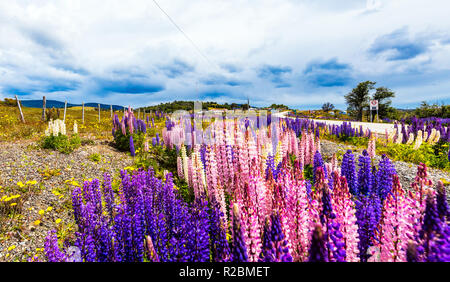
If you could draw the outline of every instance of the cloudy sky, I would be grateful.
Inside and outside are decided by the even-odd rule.
[[[160,6],[189,37],[194,45],[176,28],[152,0],[78,0],[68,1],[0,1],[0,98],[18,96],[22,99],[41,99],[44,94],[49,99],[67,100],[73,103],[98,102],[137,106],[175,100],[196,100],[245,103],[248,96],[252,105],[259,106],[282,103],[298,109],[313,108],[332,101],[338,108],[345,109],[344,94],[348,93],[359,81],[372,80],[395,91],[394,106],[411,109],[424,101],[449,104],[450,98],[450,2],[443,0],[422,1],[416,0],[345,0],[157,0]]]

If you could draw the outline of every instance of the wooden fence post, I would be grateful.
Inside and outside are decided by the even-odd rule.
[[[46,112],[45,114],[46,108],[46,98],[47,97],[43,96],[43,101],[42,116],[42,120],[45,121],[46,119]]]
[[[82,102],[82,122],[84,125],[84,102]]]
[[[98,121],[100,124],[100,104],[98,104]]]
[[[67,103],[67,99],[65,102],[64,111],[64,116],[63,121],[65,124],[66,115]]]
[[[20,102],[17,95],[15,95],[16,100],[20,113],[22,122],[25,123],[25,121],[24,117],[20,103]]]
[[[113,118],[113,109],[112,105],[110,105],[111,119]]]

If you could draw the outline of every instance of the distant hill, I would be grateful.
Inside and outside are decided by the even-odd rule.
[[[22,107],[38,108],[42,108],[43,104],[43,100],[21,100]],[[64,108],[64,106],[65,102],[63,102],[55,100],[47,100],[46,103],[46,108]],[[90,102],[92,103],[85,103],[85,107],[98,107],[98,103],[94,103]],[[110,109],[110,105],[100,103],[100,108],[103,109]],[[67,107],[77,107],[82,106],[81,104],[77,104],[67,103]],[[115,105],[113,105],[113,110],[123,110],[123,106]]]

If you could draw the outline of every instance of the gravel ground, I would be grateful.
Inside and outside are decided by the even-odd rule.
[[[417,172],[417,165],[401,161],[393,161],[395,167],[403,188],[409,188],[411,183],[413,182]],[[321,140],[321,151],[324,157],[331,157],[335,153],[339,151],[343,154],[350,148],[356,156],[362,153],[363,149],[360,149],[350,145],[341,144],[335,143],[331,141],[325,140]],[[436,184],[438,180],[443,179],[450,181],[450,173],[443,171],[438,169],[428,168],[429,177],[433,182],[433,184]],[[381,158],[381,156],[376,155],[376,164]],[[447,196],[449,199],[450,195],[447,186]]]
[[[77,149],[72,154],[66,155],[54,151],[39,149],[34,142],[0,143],[0,197],[6,195],[21,194],[12,213],[9,206],[10,202],[0,202],[0,261],[26,260],[29,256],[42,253],[39,249],[44,247],[44,240],[49,230],[57,228],[62,236],[71,236],[75,228],[73,217],[69,208],[71,204],[71,192],[74,186],[66,181],[72,179],[82,185],[83,181],[90,178],[102,178],[105,172],[112,174],[123,168],[132,164],[132,159],[124,153],[118,151],[109,145],[108,141],[93,141],[93,145],[84,145]],[[94,153],[101,154],[101,159],[98,163],[90,160],[89,156]],[[57,172],[52,176],[44,177],[43,171],[52,172]],[[37,181],[37,184],[26,184],[27,181]],[[25,184],[23,188],[19,188],[18,182]],[[39,210],[45,210],[44,216],[39,214]],[[11,219],[11,214],[15,214],[15,219]],[[59,225],[54,221],[61,219]],[[41,220],[37,225],[36,220]]]

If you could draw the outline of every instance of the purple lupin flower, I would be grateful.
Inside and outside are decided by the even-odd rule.
[[[442,232],[439,235],[436,240],[433,241],[426,261],[429,262],[450,262],[450,225],[447,221],[447,224],[442,228]]]
[[[133,156],[134,158],[135,154],[135,149],[133,141],[133,137],[134,136],[130,135],[129,143],[130,147],[130,152],[132,157]]]
[[[204,199],[196,199],[194,203],[189,229],[193,231],[189,239],[188,244],[190,251],[190,261],[197,262],[208,262],[210,258],[210,254],[209,245],[210,242],[209,233],[210,226],[209,219],[207,201]]]
[[[280,217],[278,212],[271,215],[271,226],[269,229],[269,221],[270,220],[266,219],[266,223],[264,229],[263,249],[260,255],[260,261],[269,262],[292,262],[292,257],[289,252],[288,244],[282,231]]]
[[[230,247],[228,241],[226,237],[226,231],[223,221],[222,223],[223,213],[221,210],[220,205],[214,198],[210,206],[212,206],[211,213],[211,230],[210,234],[211,238],[211,244],[212,258],[214,262],[227,262],[231,260],[231,256]]]
[[[357,176],[355,167],[354,156],[351,150],[347,150],[347,151],[343,156],[343,158],[341,166],[341,172],[342,176],[345,176],[347,181],[350,193],[354,194],[355,196],[358,192],[358,187]]]
[[[444,222],[449,219],[450,215],[450,208],[449,210],[447,199],[445,186],[441,180],[439,180],[438,183],[436,199],[436,202],[438,214],[442,222]]]
[[[359,239],[358,245],[360,260],[362,262],[366,262],[371,257],[367,252],[369,247],[373,245],[372,239],[374,238],[375,234],[375,229],[377,225],[376,214],[372,202],[368,196],[360,196],[360,199],[356,200],[355,204],[358,229]]]
[[[45,240],[44,250],[48,261],[51,262],[63,262],[67,259],[64,253],[60,250],[58,245],[58,241],[55,230],[51,230],[47,236]]]
[[[309,250],[309,257],[308,261],[311,262],[328,262],[328,258],[326,246],[326,242],[324,238],[321,226],[319,225],[320,224],[316,225],[313,231],[311,243]]]
[[[241,221],[241,217],[238,206],[236,203],[233,206],[233,216],[232,231],[233,240],[232,249],[233,261],[236,262],[247,262],[248,258],[246,246],[243,234],[243,231]]]
[[[392,188],[393,184],[392,179],[393,181],[393,175],[397,173],[396,172],[395,168],[389,159],[390,158],[387,158],[385,154],[383,154],[378,166],[378,170],[376,174],[377,192],[381,199],[383,201],[389,193],[391,193]]]
[[[421,228],[418,238],[420,243],[417,249],[419,256],[425,261],[429,255],[431,251],[431,246],[432,242],[437,235],[441,233],[441,222],[438,213],[435,201],[433,195],[429,194],[426,199],[426,204],[424,216]]]
[[[371,159],[366,150],[364,150],[362,154],[362,155],[359,156],[359,161],[358,165],[360,168],[358,172],[358,193],[361,195],[369,195],[370,192],[372,192],[373,186],[373,175],[371,169]]]
[[[111,184],[111,178],[109,174],[105,172],[102,185],[102,190],[106,208],[109,214],[111,221],[113,217],[114,200],[114,196]]]
[[[320,166],[323,169],[325,178],[328,178],[328,174],[321,155],[319,151],[316,151],[314,156],[313,165],[313,184],[316,185],[317,185],[317,180],[316,178],[317,170]]]

